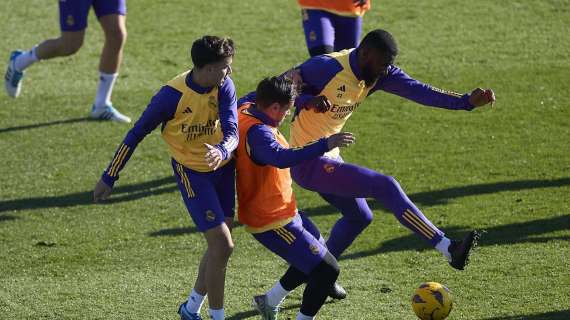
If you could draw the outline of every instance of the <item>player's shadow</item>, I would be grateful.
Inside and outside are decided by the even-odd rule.
[[[496,226],[485,230],[479,242],[479,246],[506,245],[521,243],[543,243],[551,241],[570,241],[570,236],[551,236],[545,235],[550,233],[565,230],[570,230],[570,214],[566,214],[553,217],[517,223]],[[344,260],[357,259],[383,253],[411,250],[422,251],[431,248],[415,234],[410,234],[405,236],[392,239],[384,242],[374,249],[361,251],[347,254],[340,258]],[[455,226],[445,229],[446,234],[452,238],[459,238],[465,235],[470,229]]]
[[[10,200],[0,201],[0,213],[9,211],[42,209],[59,207],[58,208],[70,207],[93,204],[93,196],[92,189],[88,191],[78,192],[65,195],[57,196],[35,197]],[[172,192],[178,189],[175,183],[174,177],[171,176],[136,184],[113,187],[113,193],[109,199],[101,203],[109,204],[135,200],[154,195],[158,195],[166,193]],[[0,215],[0,220],[3,218]]]
[[[495,193],[507,191],[516,191],[543,188],[553,188],[557,187],[570,186],[570,177],[550,180],[526,180],[503,182],[490,183],[455,187],[440,190],[420,192],[407,195],[417,205],[421,208],[437,205],[445,205],[451,200],[457,198]],[[324,205],[311,208],[302,208],[311,216],[335,214],[339,213],[337,209],[330,205]],[[371,209],[380,211],[389,212],[375,200],[370,200],[368,203]]]
[[[258,318],[260,317],[259,313],[255,310],[248,310],[250,311],[245,311],[237,313],[225,319],[230,320],[237,320],[251,318]],[[280,311],[287,310],[295,309],[299,309],[301,306],[300,302],[295,304],[289,305],[285,304],[284,306],[280,308]],[[328,300],[325,302],[325,306],[326,304],[335,303],[335,301],[331,299],[327,299]]]
[[[422,206],[427,206],[446,203],[451,199],[461,197],[505,191],[512,191],[539,188],[558,187],[570,185],[570,178],[564,178],[555,180],[528,180],[509,182],[504,182],[457,187],[434,191],[422,192],[410,195],[414,202]],[[153,237],[160,236],[178,236],[197,232],[196,227],[179,227],[164,229],[148,234]],[[339,214],[337,209],[329,205],[325,205],[311,208],[303,208],[309,217],[319,216],[324,215]],[[375,210],[385,210],[375,201],[369,201],[371,208]],[[411,246],[415,249],[418,241],[413,241],[410,239]],[[235,224],[234,228],[240,226]],[[407,250],[410,248],[405,248],[401,250]],[[453,231],[452,227],[448,230]]]
[[[149,233],[149,236],[153,237],[166,236],[178,236],[195,233],[199,231],[196,227],[192,226],[193,227],[178,227],[174,228],[162,229],[161,230]],[[232,229],[234,229],[244,226],[236,221],[235,220]]]
[[[524,315],[510,316],[505,316],[489,318],[483,320],[566,320],[570,319],[570,310],[561,310],[559,311],[555,311],[537,314]]]
[[[63,120],[59,120],[42,123],[33,124],[29,125],[24,125],[4,128],[0,128],[0,133],[4,133],[8,132],[40,128],[45,127],[64,124],[68,124],[81,122],[92,121],[98,121],[89,117],[81,117],[79,118],[74,118]]]

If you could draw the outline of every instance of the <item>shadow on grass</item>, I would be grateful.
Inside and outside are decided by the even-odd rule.
[[[554,217],[518,223],[497,226],[487,229],[479,241],[479,246],[504,245],[523,243],[543,243],[556,240],[563,241],[570,241],[570,236],[540,236],[549,233],[564,230],[570,230],[570,215],[567,214]],[[414,234],[410,234],[406,236],[392,239],[380,244],[377,248],[348,254],[341,256],[342,260],[356,259],[370,256],[382,253],[412,250],[421,251],[432,248]],[[452,227],[446,229],[446,234],[452,238],[459,238],[465,234],[469,229],[462,227]]]
[[[33,124],[29,125],[24,125],[5,128],[0,128],[0,133],[1,133],[24,130],[33,129],[51,126],[55,125],[75,123],[81,122],[92,121],[98,121],[89,117],[81,117],[79,118],[75,118],[63,120],[59,120],[42,123]]]
[[[0,215],[0,222],[14,220],[18,219],[19,218],[7,215]]]
[[[526,180],[506,182],[491,183],[456,187],[432,191],[421,192],[407,195],[413,202],[421,208],[436,205],[445,205],[451,200],[457,198],[495,193],[507,191],[515,191],[542,188],[553,188],[557,187],[570,186],[570,177],[551,180]],[[322,215],[326,215],[340,212],[332,206],[327,204],[325,205],[306,209],[305,211],[311,216]],[[374,200],[369,200],[368,202],[371,209],[387,212],[384,207]]]
[[[410,196],[416,204],[426,206],[447,203],[449,199],[474,195],[494,193],[504,191],[512,191],[528,189],[554,187],[558,187],[570,185],[570,178],[563,178],[555,180],[528,180],[509,182],[505,182],[458,187],[435,191],[417,193]],[[174,228],[164,229],[148,234],[153,237],[160,236],[178,236],[197,232],[197,229],[193,227],[184,227],[180,228]],[[304,209],[309,217],[334,214],[338,214],[338,210],[330,205],[325,205],[316,207]],[[402,250],[409,250],[421,248],[422,243],[412,235],[407,239],[402,240],[410,243],[404,246]],[[371,208],[375,210],[381,210],[381,206],[375,201],[370,201]],[[382,252],[383,249],[378,248],[375,252]],[[448,230],[454,232],[453,227]],[[458,231],[466,231],[464,230],[455,230]]]
[[[29,210],[62,207],[71,207],[83,205],[89,205],[94,204],[92,190],[88,191],[80,192],[65,195],[57,196],[38,197],[18,199],[12,200],[0,201],[0,212],[19,210]],[[152,195],[158,195],[175,191],[178,189],[175,183],[174,177],[167,177],[137,184],[114,187],[111,198],[102,204],[110,204],[140,199]]]
[[[226,318],[228,320],[237,320],[251,318],[259,318],[260,316],[257,310],[250,310],[248,311],[240,312]],[[279,309],[282,311],[283,310],[299,309],[302,306],[300,305],[302,304],[299,303],[291,305],[286,305]],[[335,303],[335,301],[331,299],[327,299],[327,300],[324,305],[328,304]]]
[[[560,311],[555,311],[537,314],[526,315],[508,316],[487,318],[483,320],[566,320],[570,319],[570,310],[562,310]]]

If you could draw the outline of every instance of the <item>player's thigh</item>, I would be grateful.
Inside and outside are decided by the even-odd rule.
[[[344,163],[341,158],[335,159],[324,157],[319,158],[305,162],[301,165],[291,168],[291,174],[295,182],[304,188],[313,191],[350,198],[364,198],[371,197],[372,191],[372,186],[371,182],[378,177],[383,175],[370,169],[360,166],[348,163]]]
[[[59,1],[60,28],[62,32],[72,32],[84,30],[87,26],[89,9],[90,9],[93,0],[77,0],[75,1]]]
[[[94,11],[98,19],[104,16],[109,15],[115,15],[126,16],[127,12],[126,4],[126,0],[93,0],[93,5]]]
[[[303,227],[303,223],[300,216],[297,215],[292,222],[282,227],[277,228],[261,233],[253,235],[257,240],[270,250],[281,257],[291,265],[306,274],[308,274],[321,262],[328,251],[324,244],[322,243]]]
[[[356,17],[336,16],[333,21],[333,24],[335,32],[334,50],[339,51],[345,49],[353,48],[357,47],[360,39],[362,27],[362,17]]]
[[[186,168],[180,164],[173,160],[173,167],[174,173],[181,195],[189,213],[198,230],[203,232],[216,227],[224,223],[226,217],[221,207],[218,195],[215,188],[214,179],[206,174],[199,174]]]
[[[334,30],[330,18],[330,14],[324,11],[305,9],[302,10],[303,24],[307,46],[309,48],[324,46],[334,47]]]
[[[220,204],[226,218],[233,218],[235,214],[235,192],[236,194],[235,185],[235,161],[233,160],[217,170],[216,190],[219,198]]]
[[[318,228],[312,221],[305,212],[299,211],[298,215],[301,217],[303,228],[322,243],[325,243],[324,239],[321,234]]]

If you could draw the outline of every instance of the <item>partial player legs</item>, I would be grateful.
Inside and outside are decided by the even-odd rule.
[[[326,243],[329,250],[337,259],[352,243],[361,232],[371,223],[373,216],[372,212],[364,198],[350,198],[342,197],[330,194],[320,194],[326,201],[332,205],[342,213],[342,217],[336,222],[331,231],[329,238]]]
[[[264,319],[275,319],[278,311],[278,306],[288,293],[306,280],[307,284],[304,292],[302,305],[298,317],[314,317],[323,304],[339,274],[339,267],[337,262],[319,239],[322,239],[316,227],[307,219],[297,215],[288,225],[253,235],[256,239],[266,247],[287,261],[291,266],[282,279],[275,284],[273,288],[264,295],[254,297],[254,305],[262,315]],[[305,229],[305,224],[309,227],[311,231]]]
[[[374,198],[392,212],[400,222],[419,236],[428,241],[434,246],[441,240],[443,233],[433,225],[409,199],[395,179],[372,170],[362,167],[323,157],[310,161],[291,169],[293,179],[304,188],[321,193],[347,198]],[[343,215],[354,215],[352,211],[343,212]],[[344,232],[353,233],[358,229],[350,230]]]
[[[333,19],[333,25],[335,34],[334,37],[334,51],[340,51],[344,49],[356,48],[358,46],[360,39],[362,27],[362,17],[355,17],[335,16]]]
[[[111,14],[100,17],[99,21],[105,35],[105,40],[100,59],[99,70],[104,73],[111,74],[117,73],[122,62],[123,50],[127,38],[126,21],[126,16],[117,14]]]
[[[96,119],[109,120],[125,123],[130,123],[131,119],[121,113],[113,107],[111,100],[112,91],[116,80],[118,76],[118,71],[122,60],[123,50],[127,35],[126,26],[126,16],[121,14],[110,14],[99,17],[99,21],[105,34],[105,42],[101,53],[99,67],[100,74],[99,77],[99,83],[94,103],[92,108],[91,117]]]
[[[85,34],[85,30],[78,31],[63,31],[60,37],[54,39],[50,39],[46,40],[38,45],[35,49],[36,56],[40,60],[45,60],[57,57],[61,57],[73,55],[79,51],[83,44]]]
[[[303,30],[304,28],[305,37],[308,50],[311,56],[315,56],[327,53],[333,52],[335,31],[332,24],[331,19],[332,14],[325,11],[317,10],[302,10]]]

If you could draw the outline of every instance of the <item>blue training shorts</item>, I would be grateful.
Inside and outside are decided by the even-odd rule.
[[[291,222],[284,226],[260,233],[254,233],[252,236],[267,248],[282,258],[294,267],[308,275],[323,259],[323,258],[328,251],[325,244],[324,240],[316,226],[303,214],[298,213]]]
[[[235,211],[235,160],[232,160],[222,167],[212,172],[200,172],[189,169],[172,159],[172,164],[176,180],[183,199],[189,213],[198,230],[204,232],[220,225],[225,221],[225,218],[233,218]]]
[[[331,48],[335,51],[339,51],[345,49],[354,48],[358,46],[362,28],[362,17],[351,17],[338,15],[322,10],[302,9],[303,28],[305,33],[306,44],[308,49],[324,46]]]
[[[92,6],[96,14],[97,18],[107,15],[113,14],[126,15],[126,0],[59,0],[60,22],[61,31],[79,31],[83,30],[87,27],[87,23],[89,10]]]

